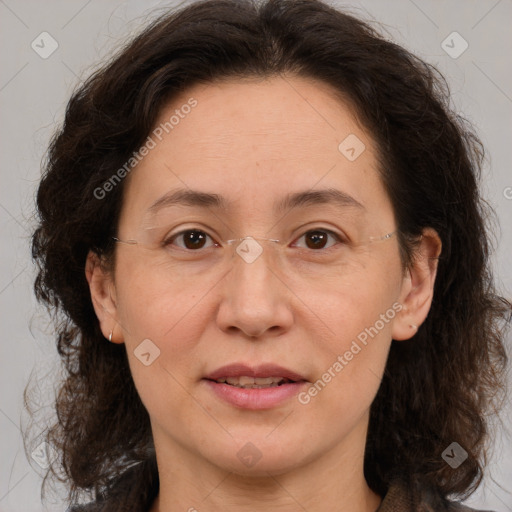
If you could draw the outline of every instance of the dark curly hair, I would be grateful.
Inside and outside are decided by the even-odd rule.
[[[123,345],[106,343],[95,314],[84,269],[89,250],[111,260],[115,250],[110,237],[115,236],[123,193],[123,182],[112,188],[106,201],[95,194],[148,138],[161,108],[185,88],[219,79],[262,78],[283,74],[314,78],[331,85],[350,102],[378,145],[381,177],[393,204],[405,268],[410,261],[414,241],[427,226],[437,230],[443,245],[430,313],[410,344],[393,341],[381,386],[371,408],[365,460],[365,477],[372,490],[384,496],[393,478],[405,478],[412,489],[433,491],[442,498],[467,496],[480,484],[489,434],[487,416],[499,407],[506,361],[503,320],[511,305],[495,293],[490,270],[489,209],[478,193],[484,151],[468,123],[450,109],[448,87],[435,68],[380,35],[369,25],[318,0],[208,0],[195,3],[157,19],[81,86],[68,103],[64,124],[52,140],[37,195],[39,223],[32,240],[32,251],[39,270],[35,285],[36,296],[55,313],[58,351],[67,371],[56,400],[57,419],[46,440],[61,452],[61,457],[48,474],[67,482],[71,502],[86,490],[93,498],[108,493],[117,477],[123,473],[133,496],[141,496],[158,477],[148,414],[136,392]],[[454,440],[468,451],[468,460],[454,470],[440,456]],[[139,510],[134,497],[129,510]]]

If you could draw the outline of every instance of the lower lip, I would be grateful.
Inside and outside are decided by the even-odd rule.
[[[264,388],[240,388],[224,383],[220,383],[210,380],[204,379],[207,384],[214,393],[219,397],[234,406],[245,409],[256,410],[269,409],[277,406],[286,400],[298,394],[301,388],[307,383],[303,381],[283,384],[279,386]]]

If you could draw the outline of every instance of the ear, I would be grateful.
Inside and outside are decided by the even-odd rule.
[[[442,243],[439,236],[433,228],[425,228],[422,233],[420,244],[415,250],[412,263],[408,270],[408,275],[404,277],[399,301],[403,307],[393,324],[392,338],[396,340],[406,340],[411,338],[426,318],[432,303],[434,286],[438,265],[438,259],[442,249]]]
[[[118,323],[118,318],[115,288],[111,272],[107,270],[104,263],[96,253],[90,251],[87,257],[85,269],[86,277],[89,285],[93,306],[97,317],[99,321],[102,332],[106,339],[112,338],[109,340],[114,343],[123,343],[122,333]]]

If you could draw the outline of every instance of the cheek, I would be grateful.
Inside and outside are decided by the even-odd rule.
[[[372,269],[367,268],[364,275],[348,289],[338,289],[334,287],[317,296],[312,305],[312,310],[319,312],[318,316],[325,330],[320,369],[312,395],[319,398],[318,403],[325,405],[319,409],[325,411],[329,409],[327,402],[340,404],[338,411],[348,412],[350,408],[354,414],[369,407],[378,389],[384,371],[391,342],[392,324],[403,307],[398,301],[401,278],[401,266],[395,259],[387,261],[383,260]]]
[[[366,336],[374,337],[378,335],[384,338],[390,334],[393,321],[401,307],[397,302],[400,295],[401,281],[401,266],[398,258],[383,258],[375,261],[370,265],[359,268],[349,278],[335,282],[321,288],[314,288],[307,298],[307,302],[311,309],[324,323],[331,335],[327,337],[333,341],[333,349],[340,350],[349,349],[350,342],[360,336],[360,340],[364,343]]]
[[[199,345],[208,315],[205,309],[205,303],[201,301],[203,294],[170,280],[165,282],[146,271],[127,266],[118,265],[117,286],[118,311],[132,376],[139,395],[150,416],[159,423],[169,421],[169,411],[179,415],[181,424],[187,424],[187,419],[197,413],[191,405],[191,397],[187,390],[192,388],[197,378],[197,362],[201,360]]]
[[[342,433],[356,424],[368,411],[378,390],[384,372],[391,341],[391,324],[395,311],[392,306],[382,309],[378,300],[371,304],[367,301],[360,301],[338,301],[336,307],[325,313],[330,314],[332,330],[337,334],[327,337],[320,353],[318,371],[312,384],[299,398],[299,402],[314,411],[315,424],[330,431],[329,425],[338,425]]]
[[[199,370],[198,363],[204,355],[200,351],[199,341],[203,338],[205,326],[213,313],[208,307],[204,294],[192,287],[171,279],[165,280],[148,271],[138,269],[133,265],[120,265],[116,269],[116,290],[118,305],[118,314],[133,378],[140,396],[147,409],[153,414],[162,409],[167,411],[170,406],[174,410],[179,410],[181,401],[189,402],[190,398],[183,390],[192,386]],[[187,414],[185,405],[182,414]]]
[[[125,335],[125,342],[130,346],[146,338],[152,339],[156,343],[161,343],[165,340],[181,339],[181,346],[187,343],[187,338],[193,338],[193,332],[201,327],[201,321],[205,321],[204,314],[197,314],[201,309],[201,302],[205,293],[212,285],[204,282],[200,285],[191,283],[182,275],[161,269],[149,269],[143,262],[127,261],[120,261],[116,269],[116,283],[117,309],[120,323]]]

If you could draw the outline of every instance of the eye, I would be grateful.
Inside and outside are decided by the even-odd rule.
[[[182,249],[189,250],[196,250],[218,245],[208,234],[203,231],[195,229],[188,229],[180,232],[168,238],[164,243],[165,246],[173,245],[174,241],[181,241],[181,244],[176,242],[176,245]],[[208,238],[213,242],[211,245],[206,245]]]
[[[305,238],[306,248],[315,250],[320,249],[325,249],[331,247],[336,244],[332,244],[326,247],[329,237],[333,238],[339,243],[343,242],[341,236],[334,232],[330,230],[324,229],[316,229],[314,230],[310,230],[303,234],[298,240]]]

